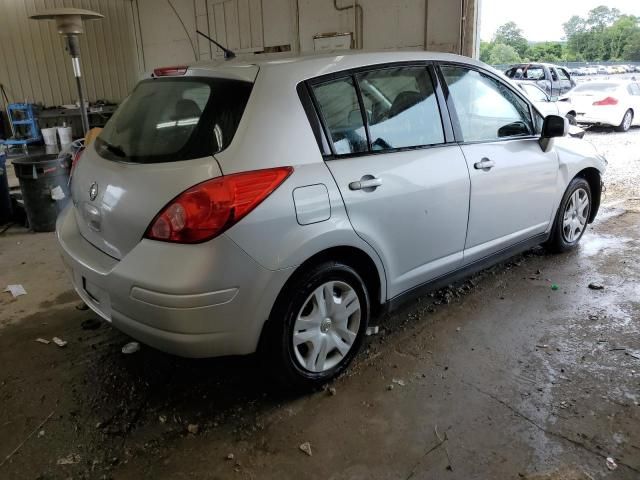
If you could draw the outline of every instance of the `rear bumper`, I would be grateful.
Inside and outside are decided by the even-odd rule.
[[[583,112],[578,111],[576,117],[577,122],[581,124],[617,126],[621,123],[624,112],[618,108],[602,107],[596,107],[599,109],[592,108],[587,111]]]
[[[81,237],[71,205],[60,215],[57,225],[57,236],[63,260],[72,278],[74,288],[91,309],[115,327],[139,341],[169,353],[189,357],[205,357],[251,353],[255,351],[263,326],[280,291],[293,269],[272,271],[263,268],[227,237],[223,235],[209,242],[196,245],[183,245],[152,241],[144,239],[120,261],[110,257]]]

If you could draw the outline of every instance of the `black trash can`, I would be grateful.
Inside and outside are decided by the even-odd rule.
[[[12,207],[8,182],[6,168],[6,156],[4,152],[0,152],[0,226],[10,222],[12,215]]]
[[[68,185],[71,166],[71,155],[59,156],[55,154],[50,155],[44,154],[24,157],[12,160],[13,165],[20,184],[29,226],[34,232],[43,232],[54,231],[57,217],[70,199],[70,193]]]

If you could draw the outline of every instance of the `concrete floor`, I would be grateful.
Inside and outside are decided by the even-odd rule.
[[[299,397],[276,390],[256,359],[184,360],[144,347],[135,355],[123,355],[119,350],[129,339],[103,323],[96,331],[83,329],[82,322],[96,317],[90,312],[77,310],[78,301],[63,273],[52,234],[33,235],[15,227],[0,236],[0,285],[23,283],[29,294],[12,300],[5,292],[0,300],[0,478],[138,478],[271,479],[293,478],[352,479],[640,479],[640,228],[640,128],[628,133],[589,132],[587,136],[611,159],[606,205],[575,252],[554,257],[537,248],[484,272],[459,285],[423,298],[381,322],[381,334],[370,338],[349,374],[334,382],[335,395],[330,391]],[[69,342],[64,348],[34,342],[55,335]],[[312,457],[298,448],[304,442],[311,442]],[[589,290],[590,282],[603,283],[604,291]],[[618,466],[612,471],[606,465],[609,455]],[[189,433],[188,424],[198,425],[197,433]]]

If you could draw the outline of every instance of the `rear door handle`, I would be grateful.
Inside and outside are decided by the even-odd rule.
[[[370,175],[364,175],[360,181],[354,181],[349,184],[349,190],[358,190],[373,191],[378,187],[382,185],[382,179],[374,177]]]
[[[495,163],[491,160],[487,158],[483,158],[480,162],[477,162],[474,164],[474,168],[479,170],[488,171],[495,166]]]

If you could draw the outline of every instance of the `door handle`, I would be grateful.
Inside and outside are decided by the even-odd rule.
[[[349,183],[349,190],[356,190],[373,191],[378,187],[382,185],[382,179],[374,177],[370,175],[364,175],[360,181],[356,181]]]
[[[479,170],[488,171],[495,166],[495,163],[491,160],[487,158],[483,158],[480,162],[477,162],[474,164],[474,168]]]

